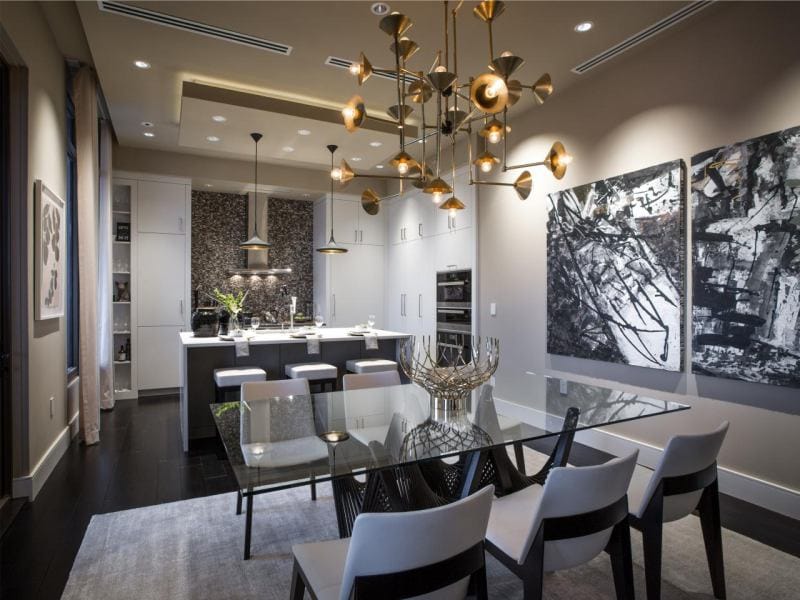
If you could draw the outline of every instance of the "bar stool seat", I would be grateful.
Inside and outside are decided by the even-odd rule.
[[[267,375],[266,370],[256,367],[233,367],[233,368],[214,369],[215,397],[215,402],[220,403],[225,402],[225,393],[235,391],[239,392],[243,383],[249,382],[266,381]]]
[[[348,372],[360,374],[388,371],[397,371],[397,362],[386,359],[366,358],[364,359],[351,359],[346,361],[346,367]]]
[[[313,362],[315,363],[294,363],[285,365],[285,373],[288,378],[295,379],[303,378],[308,380],[310,385],[318,386],[323,391],[326,385],[330,385],[331,391],[335,390],[338,376],[338,370],[336,366],[330,364]]]

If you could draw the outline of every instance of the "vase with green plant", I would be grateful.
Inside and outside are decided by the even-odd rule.
[[[228,331],[233,336],[241,335],[241,331],[239,323],[239,315],[242,311],[244,307],[244,302],[250,290],[244,292],[240,291],[236,293],[226,293],[222,292],[216,287],[210,297],[222,306],[229,316]]]

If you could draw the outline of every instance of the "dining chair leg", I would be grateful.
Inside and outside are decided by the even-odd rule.
[[[488,600],[488,590],[485,563],[484,566],[473,574],[469,585],[475,589],[473,590],[476,600]]]
[[[544,543],[544,532],[542,527],[540,527],[523,566],[520,575],[523,582],[523,600],[542,600],[543,596],[543,583]]]
[[[241,515],[242,509],[242,496],[241,489],[237,489],[236,515]]]
[[[244,554],[244,559],[249,561],[251,554],[251,539],[252,527],[253,505],[252,489],[248,489],[248,492],[246,502],[246,516],[245,531]]]
[[[716,480],[704,489],[699,505],[699,511],[705,547],[712,583],[714,597],[720,600],[724,600],[726,595],[720,513],[719,505],[718,484]]]
[[[646,594],[647,600],[660,600],[661,582],[662,542],[662,532],[663,524],[660,522],[643,522],[641,527],[644,559],[646,586]]]
[[[617,600],[634,600],[634,585],[630,534],[630,530],[627,518],[614,527],[607,549],[610,556]]]
[[[310,476],[311,501],[315,501],[317,500],[316,485],[315,480],[315,476],[313,473]]]
[[[303,600],[305,589],[305,583],[301,574],[299,566],[296,560],[294,562],[291,586],[290,595],[290,600]]]
[[[513,444],[517,468],[524,476],[525,474],[525,461],[523,447],[521,442],[516,442]]]

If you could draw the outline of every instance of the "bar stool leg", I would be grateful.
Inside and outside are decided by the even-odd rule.
[[[317,500],[316,486],[315,479],[315,475],[312,473],[310,476],[311,498],[312,502]]]
[[[242,496],[241,489],[237,489],[237,496],[236,513],[237,515],[241,515],[242,509]]]

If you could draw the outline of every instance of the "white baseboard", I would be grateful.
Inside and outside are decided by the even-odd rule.
[[[28,475],[12,479],[12,497],[17,498],[26,498],[30,501],[34,500],[59,461],[68,449],[71,440],[78,432],[78,413],[76,412],[70,419],[67,426],[63,429],[39,461]]]
[[[718,472],[720,491],[732,496],[800,521],[800,491],[795,490],[729,469],[719,465]],[[600,429],[590,429],[576,433],[575,440],[580,443],[604,451],[616,456],[621,456],[639,449],[638,463],[653,469],[661,456],[662,448],[632,439]],[[495,397],[495,403],[502,414],[539,427],[544,424],[545,414],[541,411]]]

